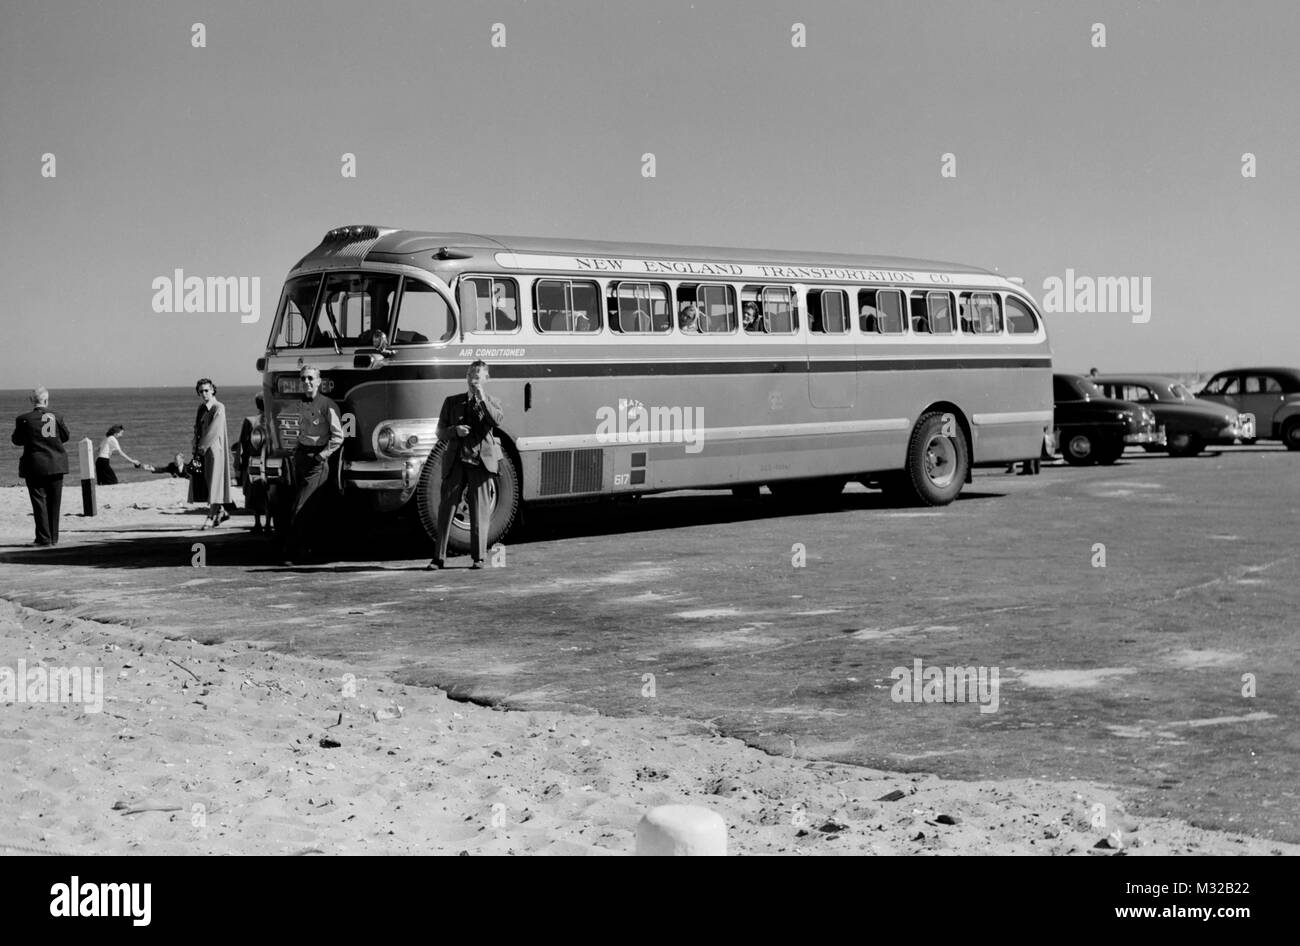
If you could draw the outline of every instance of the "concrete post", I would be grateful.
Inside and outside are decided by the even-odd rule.
[[[78,445],[78,451],[80,468],[83,505],[83,514],[88,517],[94,517],[97,513],[97,501],[94,448],[93,441],[89,438],[83,438]]]
[[[685,805],[667,805],[653,808],[643,816],[637,827],[636,856],[725,856],[727,830],[724,818],[707,808]]]

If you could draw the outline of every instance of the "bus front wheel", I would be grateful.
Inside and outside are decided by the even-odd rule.
[[[916,499],[926,505],[936,506],[949,504],[957,497],[965,481],[969,468],[969,454],[963,431],[951,431],[952,415],[939,412],[929,412],[919,419],[909,442],[905,482]]]
[[[489,484],[490,508],[487,544],[489,548],[504,538],[515,521],[519,509],[521,492],[519,466],[510,454],[504,451],[498,463],[498,474]],[[424,464],[416,491],[416,504],[420,522],[427,536],[436,544],[437,540],[437,517],[440,495],[442,458],[446,443],[439,442]],[[450,553],[467,554],[472,552],[468,503],[465,497],[452,515],[448,547]]]

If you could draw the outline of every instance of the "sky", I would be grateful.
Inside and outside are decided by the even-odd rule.
[[[222,384],[254,384],[285,272],[333,226],[363,223],[418,229],[911,256],[978,264],[1017,277],[1041,301],[1045,279],[1075,275],[1150,278],[1149,322],[1121,313],[1047,313],[1056,364],[1065,370],[1204,372],[1254,362],[1300,365],[1300,339],[1284,279],[1296,271],[1300,201],[1300,5],[1289,2],[809,2],[805,0],[365,2],[95,2],[3,0],[0,20],[0,388],[183,385],[207,375]],[[238,313],[155,313],[154,279],[188,275],[259,278],[260,322],[244,323]],[[1255,154],[1256,177],[1242,177],[1242,154]],[[341,175],[343,154],[356,155],[356,178]],[[642,176],[644,153],[655,154],[655,177]],[[194,23],[204,25],[206,47],[192,46]],[[1094,23],[1105,24],[1105,48],[1094,47]],[[505,48],[493,48],[494,24],[504,25]],[[944,154],[952,154],[957,176],[943,177]],[[806,46],[791,43],[802,23]]]

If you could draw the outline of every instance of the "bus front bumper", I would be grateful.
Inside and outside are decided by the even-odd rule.
[[[344,461],[343,486],[365,490],[388,490],[403,491],[411,489],[417,484],[424,462],[423,457],[403,460]],[[255,459],[250,462],[249,473],[251,478],[264,478],[271,483],[282,483],[285,479],[284,472],[288,462],[287,458],[270,457],[263,461]]]
[[[424,458],[412,458],[403,460],[388,459],[382,460],[361,460],[345,461],[343,479],[345,487],[351,487],[364,490],[409,490],[417,484],[423,467]]]

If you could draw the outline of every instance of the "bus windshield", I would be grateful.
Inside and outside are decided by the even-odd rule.
[[[273,343],[275,348],[310,348],[357,347],[370,344],[371,334],[375,329],[390,333],[400,276],[387,273],[345,273],[297,277],[286,284]]]

